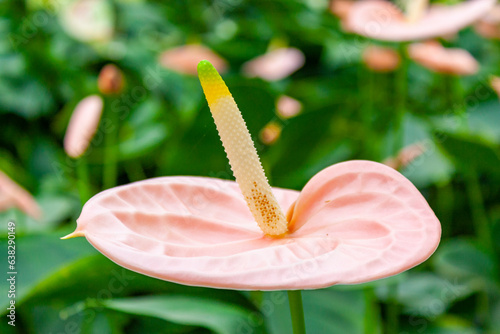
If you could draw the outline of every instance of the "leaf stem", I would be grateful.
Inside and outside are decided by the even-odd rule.
[[[306,334],[302,299],[300,290],[288,290],[288,296],[290,308],[292,322],[293,330],[293,334]]]

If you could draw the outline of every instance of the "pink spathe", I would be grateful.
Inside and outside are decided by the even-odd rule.
[[[98,127],[103,108],[103,101],[101,97],[97,95],[91,95],[80,101],[74,110],[67,128],[64,140],[64,147],[68,156],[75,158],[79,157],[85,153]]]
[[[346,23],[349,30],[364,36],[376,39],[390,41],[408,41],[419,40],[448,35],[456,33],[461,29],[471,24],[487,13],[495,4],[497,0],[476,0],[464,1],[458,4],[451,6],[440,6],[436,5],[430,6],[420,19],[415,22],[409,22],[404,15],[395,5],[388,1],[384,0],[363,0],[355,3],[350,10]]]
[[[3,211],[13,207],[15,207],[19,209],[28,215],[35,219],[40,219],[42,215],[42,212],[39,206],[31,194],[11,179],[5,174],[0,170],[0,211]]]
[[[197,65],[202,60],[207,60],[212,63],[215,68],[221,73],[227,72],[228,66],[227,61],[210,49],[205,46],[197,44],[191,44],[170,49],[162,53],[159,58],[160,64],[164,67],[182,74],[197,75]]]
[[[478,72],[479,68],[479,64],[475,58],[466,50],[457,48],[445,48],[437,42],[432,41],[424,43],[416,43],[409,45],[408,52],[410,58],[421,65],[435,72],[439,73],[457,75],[472,75]]]
[[[286,78],[303,66],[305,62],[305,56],[301,51],[295,48],[279,48],[246,62],[243,66],[243,72],[250,77],[258,77],[268,81],[277,81]]]
[[[302,192],[273,188],[274,194],[284,212],[288,211],[289,231],[285,236],[276,238],[265,236],[253,218],[237,184],[231,181],[199,177],[163,177],[134,183],[107,190],[95,196],[86,203],[78,220],[78,228],[71,236],[85,236],[94,247],[119,265],[152,277],[188,285],[218,288],[253,290],[314,289],[339,284],[361,283],[397,274],[421,263],[433,253],[439,243],[441,231],[440,223],[423,197],[411,183],[395,170],[379,163],[364,161],[350,161],[328,167],[313,177],[305,186]]]

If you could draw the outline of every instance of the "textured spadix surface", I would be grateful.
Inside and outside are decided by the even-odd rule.
[[[363,1],[357,1],[352,7],[347,18],[347,24],[350,30],[358,34],[375,39],[391,41],[410,41],[443,36],[456,33],[461,29],[469,25],[487,13],[495,4],[497,0],[476,0],[464,1],[458,4],[451,6],[430,6],[426,12],[416,21],[408,20],[391,2],[384,0],[365,0]]]
[[[319,288],[337,284],[360,283],[396,274],[421,263],[431,255],[438,245],[441,231],[439,222],[423,197],[409,181],[396,171],[381,164],[365,161],[350,161],[326,168],[311,179],[300,194],[296,191],[272,188],[276,198],[283,210],[288,210],[291,224],[289,233],[279,239],[265,236],[255,222],[236,183],[219,179],[196,177],[165,177],[138,182],[104,191],[87,202],[78,220],[77,235],[85,235],[89,242],[110,259],[127,268],[154,277],[183,284],[221,288],[270,290]]]

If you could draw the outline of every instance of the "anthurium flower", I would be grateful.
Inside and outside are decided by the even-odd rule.
[[[83,99],[78,103],[73,112],[65,134],[64,143],[64,147],[67,154],[71,157],[76,158],[82,155],[87,149],[98,127],[103,108],[103,101],[101,97],[97,95],[92,95]]]
[[[228,65],[226,60],[216,53],[207,47],[199,44],[189,44],[167,50],[160,55],[159,61],[162,66],[166,68],[183,74],[196,75],[197,73],[197,66],[200,61],[205,59],[210,61],[220,73],[227,72]]]
[[[476,32],[482,36],[489,39],[500,39],[500,5],[498,4],[491,10],[474,25]]]
[[[42,215],[42,212],[39,206],[31,194],[11,179],[4,173],[0,170],[0,211],[3,211],[13,207],[15,207],[19,209],[28,215],[35,219],[40,219]]]
[[[296,191],[270,187],[241,114],[228,89],[210,62],[202,61],[198,66],[199,78],[237,182],[203,177],[163,177],[134,183],[107,190],[90,199],[83,208],[76,231],[66,237],[83,236],[107,257],[126,268],[154,277],[184,284],[220,288],[257,290],[308,289],[325,287],[335,284],[360,283],[400,273],[422,262],[434,252],[440,240],[440,223],[419,191],[405,178],[392,168],[371,161],[351,161],[333,165],[313,176],[300,193]]]
[[[476,0],[464,1],[458,4],[451,6],[434,5],[427,7],[428,1],[416,0],[411,0],[406,16],[392,3],[386,0],[363,0],[355,3],[350,9],[346,23],[349,29],[357,34],[376,39],[390,41],[411,41],[443,36],[456,33],[461,29],[471,24],[487,13],[495,4],[497,0]]]
[[[474,75],[479,69],[479,64],[475,58],[466,50],[458,48],[445,48],[440,43],[433,41],[422,43],[416,43],[409,45],[408,52],[410,58],[421,65],[435,72],[439,73],[457,75]]]

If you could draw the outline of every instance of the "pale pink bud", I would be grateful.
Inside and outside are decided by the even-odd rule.
[[[287,77],[302,67],[305,62],[305,56],[301,51],[295,48],[280,48],[255,58],[249,61],[243,65],[243,72],[250,77],[259,77],[268,81],[276,81]]]
[[[98,88],[101,93],[107,95],[119,94],[123,90],[124,84],[124,77],[122,72],[116,65],[112,64],[108,64],[102,68],[98,78]]]
[[[103,109],[103,101],[101,97],[97,95],[93,95],[85,98],[79,102],[72,114],[66,133],[64,140],[64,147],[67,154],[71,157],[76,158],[82,155],[87,149],[94,135],[97,130]]]
[[[283,95],[278,98],[276,107],[277,111],[278,114],[283,118],[290,118],[295,116],[301,112],[302,108],[302,104],[297,100],[288,96],[284,95]]]

